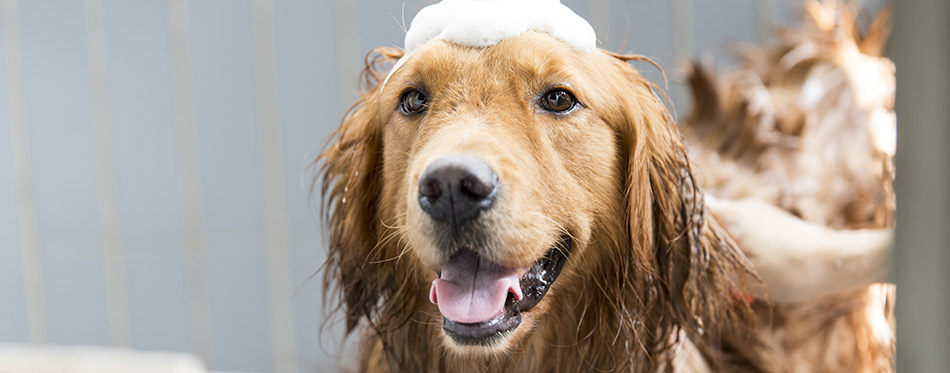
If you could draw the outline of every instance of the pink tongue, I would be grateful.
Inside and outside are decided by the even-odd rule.
[[[439,306],[439,310],[446,319],[461,323],[476,323],[492,319],[503,311],[505,301],[509,292],[513,293],[518,301],[522,296],[517,270],[505,268],[480,257],[472,251],[466,250],[454,256],[443,266],[440,278],[433,281],[430,291],[430,301]]]

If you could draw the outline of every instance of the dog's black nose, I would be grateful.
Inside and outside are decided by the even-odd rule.
[[[476,157],[469,155],[454,155],[440,158],[430,164],[420,178],[419,187],[419,201],[421,208],[435,220],[453,225],[456,229],[462,224],[474,218],[482,211],[490,208],[498,193],[498,178],[491,168],[483,161]]]

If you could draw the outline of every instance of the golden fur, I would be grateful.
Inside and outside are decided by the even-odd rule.
[[[358,371],[379,372],[477,371],[494,372],[670,371],[684,344],[693,347],[713,370],[759,370],[766,364],[757,357],[750,307],[742,299],[746,280],[756,278],[750,265],[715,220],[705,214],[702,196],[693,178],[683,141],[654,87],[627,63],[636,56],[619,56],[600,50],[582,53],[545,34],[530,32],[481,50],[435,41],[423,46],[381,86],[381,66],[402,56],[396,49],[378,49],[364,73],[367,91],[347,115],[320,158],[324,210],[330,226],[330,250],[324,273],[326,295],[345,316],[347,333],[363,330]],[[438,263],[429,225],[413,199],[421,172],[432,159],[454,152],[476,154],[497,172],[505,193],[483,220],[491,233],[486,238],[495,262],[519,267],[537,260],[563,233],[572,236],[575,244],[562,274],[538,306],[525,313],[513,336],[490,348],[457,347],[442,337],[441,315],[426,297]],[[534,99],[552,87],[567,87],[584,106],[567,116],[538,112]],[[428,112],[417,118],[397,113],[399,94],[409,86],[426,89],[432,99]]]

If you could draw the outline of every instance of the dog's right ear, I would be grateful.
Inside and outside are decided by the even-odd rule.
[[[625,84],[615,87],[622,106],[618,117],[610,119],[616,126],[626,157],[625,191],[631,252],[618,257],[630,261],[624,265],[635,270],[620,273],[629,273],[630,287],[647,295],[641,306],[646,309],[643,317],[656,317],[654,329],[642,334],[641,341],[652,357],[663,356],[668,358],[681,331],[705,357],[713,370],[734,370],[733,364],[759,366],[758,362],[745,355],[745,351],[759,351],[751,331],[754,316],[746,298],[746,278],[757,278],[752,266],[716,221],[706,214],[702,193],[693,175],[685,142],[668,110],[657,94],[663,91],[626,64],[630,61],[654,62],[642,56],[610,54],[618,60],[612,61],[626,79]],[[746,349],[733,355],[734,346],[742,346]]]
[[[365,67],[361,75],[361,99],[350,108],[336,131],[331,135],[322,154],[313,162],[320,167],[313,183],[321,185],[322,203],[321,207],[323,222],[329,226],[329,251],[324,267],[324,298],[329,301],[332,292],[339,292],[338,299],[329,302],[345,312],[347,333],[351,332],[357,325],[362,317],[368,317],[373,313],[386,286],[391,286],[384,277],[366,274],[366,264],[373,261],[373,250],[379,239],[377,209],[381,186],[382,148],[382,121],[378,116],[378,105],[376,97],[380,90],[379,84],[385,76],[382,67],[385,63],[394,62],[402,56],[402,51],[392,48],[378,48],[367,55]]]

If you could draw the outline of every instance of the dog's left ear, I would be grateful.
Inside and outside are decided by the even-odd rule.
[[[635,262],[651,264],[639,265],[644,288],[657,298],[647,300],[647,306],[666,309],[653,309],[652,313],[666,314],[673,318],[660,324],[660,339],[681,329],[706,355],[714,355],[733,339],[731,335],[745,333],[742,326],[751,322],[751,309],[743,296],[745,279],[757,277],[750,263],[716,221],[705,213],[702,192],[694,179],[683,139],[666,107],[656,94],[660,89],[637,73],[627,62],[642,57],[615,55],[626,79],[625,94],[621,95],[622,118],[617,119],[618,132],[626,154],[627,211],[629,218],[629,232]],[[715,365],[718,357],[709,356]]]
[[[396,282],[389,271],[384,271],[375,256],[382,255],[376,248],[380,237],[378,210],[382,161],[382,121],[379,117],[378,98],[380,89],[377,85],[384,78],[383,63],[396,61],[403,53],[397,49],[378,48],[367,55],[365,68],[361,76],[363,93],[361,99],[350,109],[314,164],[321,168],[313,183],[321,185],[323,219],[329,226],[329,252],[324,268],[324,298],[331,304],[335,303],[345,312],[347,333],[353,330],[362,318],[372,318],[377,311],[381,299],[391,293]],[[329,300],[331,291],[338,291],[340,298]]]

